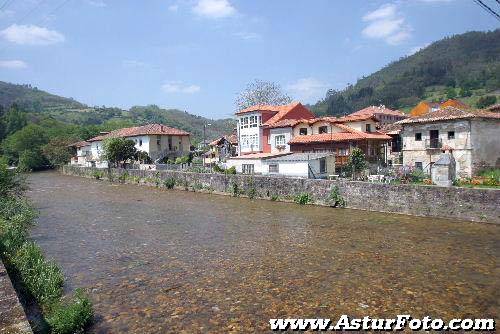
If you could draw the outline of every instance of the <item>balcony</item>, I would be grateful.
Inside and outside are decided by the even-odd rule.
[[[442,147],[442,140],[438,138],[432,138],[430,139],[426,139],[425,142],[425,148],[428,149],[441,149]]]

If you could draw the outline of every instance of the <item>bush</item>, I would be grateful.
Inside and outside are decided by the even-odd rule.
[[[173,189],[175,185],[175,179],[171,177],[168,178],[163,182],[165,187],[168,189]]]
[[[247,196],[251,199],[253,199],[257,196],[257,192],[255,188],[256,187],[251,186],[248,190],[247,192]]]
[[[307,193],[302,193],[295,196],[294,201],[296,203],[302,205],[304,205],[312,202],[312,197]]]
[[[236,174],[236,168],[237,167],[233,166],[231,167],[227,169],[226,169],[225,173],[228,174]]]
[[[93,177],[97,180],[102,179],[102,178],[104,175],[105,174],[101,171],[93,171],[92,176]]]
[[[333,207],[344,207],[346,206],[346,202],[344,198],[340,195],[339,189],[338,187],[334,185],[331,190],[329,198],[331,201],[333,205]]]
[[[231,185],[231,192],[234,197],[240,196],[239,195],[239,188],[237,183],[233,182]]]
[[[278,195],[271,195],[270,200],[273,201],[277,201],[279,199]]]
[[[477,107],[481,109],[489,106],[495,104],[497,99],[496,96],[492,95],[488,95],[480,98],[479,99],[476,104]]]
[[[23,282],[30,294],[34,296],[39,303],[43,304],[52,303],[61,297],[64,280],[63,274],[57,265],[53,262],[45,259],[41,250],[34,242],[27,242],[20,247],[13,257],[12,261],[19,273]]]
[[[47,320],[47,321],[51,328],[52,333],[63,334],[68,334],[82,332],[87,325],[91,322],[93,315],[92,304],[88,296],[85,295],[81,289],[76,289],[74,300],[70,303],[58,302],[52,309]]]

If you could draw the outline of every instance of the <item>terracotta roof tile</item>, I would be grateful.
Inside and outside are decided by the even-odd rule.
[[[191,135],[188,132],[174,128],[161,124],[146,124],[148,125],[119,129],[111,132],[107,134],[98,136],[88,140],[89,141],[98,141],[103,140],[108,138],[121,137],[130,137],[144,135],[164,135],[187,136]]]
[[[307,135],[296,136],[289,141],[289,144],[308,143],[333,142],[346,141],[354,141],[358,140],[371,139],[390,140],[392,137],[379,133],[366,133],[357,131],[355,132],[326,133],[321,134]]]
[[[432,112],[416,117],[410,118],[396,122],[396,124],[426,123],[457,119],[483,118],[494,119],[500,119],[500,113],[491,112],[482,110],[464,110],[452,107],[445,107],[445,108]]]
[[[301,103],[299,102],[292,102],[292,103],[285,105],[255,105],[247,108],[240,111],[236,112],[236,115],[252,112],[259,111],[268,111],[281,112],[285,111],[286,112],[292,109]]]
[[[407,117],[407,115],[400,111],[387,108],[384,106],[370,106],[363,109],[357,111],[347,116],[369,115],[373,115],[372,116],[378,113],[380,114],[380,113],[388,115],[404,117]]]

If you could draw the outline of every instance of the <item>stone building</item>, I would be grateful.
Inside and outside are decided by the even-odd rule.
[[[432,165],[439,159],[441,153],[450,152],[456,161],[456,172],[457,178],[471,177],[481,170],[487,168],[498,168],[500,164],[500,114],[481,110],[464,110],[452,107],[447,107],[442,109],[416,117],[406,119],[398,122],[403,128],[401,132],[402,142],[403,164],[423,170],[426,174],[431,174]]]

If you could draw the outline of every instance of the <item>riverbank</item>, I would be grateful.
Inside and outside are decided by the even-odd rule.
[[[23,308],[15,291],[5,267],[1,259],[0,260],[0,333],[19,334],[31,334],[33,333],[30,326]]]
[[[292,201],[298,196],[307,194],[310,204],[333,206],[343,201],[346,208],[380,212],[394,213],[411,215],[500,224],[500,190],[492,189],[478,189],[416,185],[393,185],[353,181],[336,181],[250,175],[236,175],[166,171],[153,171],[112,169],[108,170],[83,167],[65,166],[61,169],[63,174],[106,180],[116,182],[180,189],[279,201]]]

